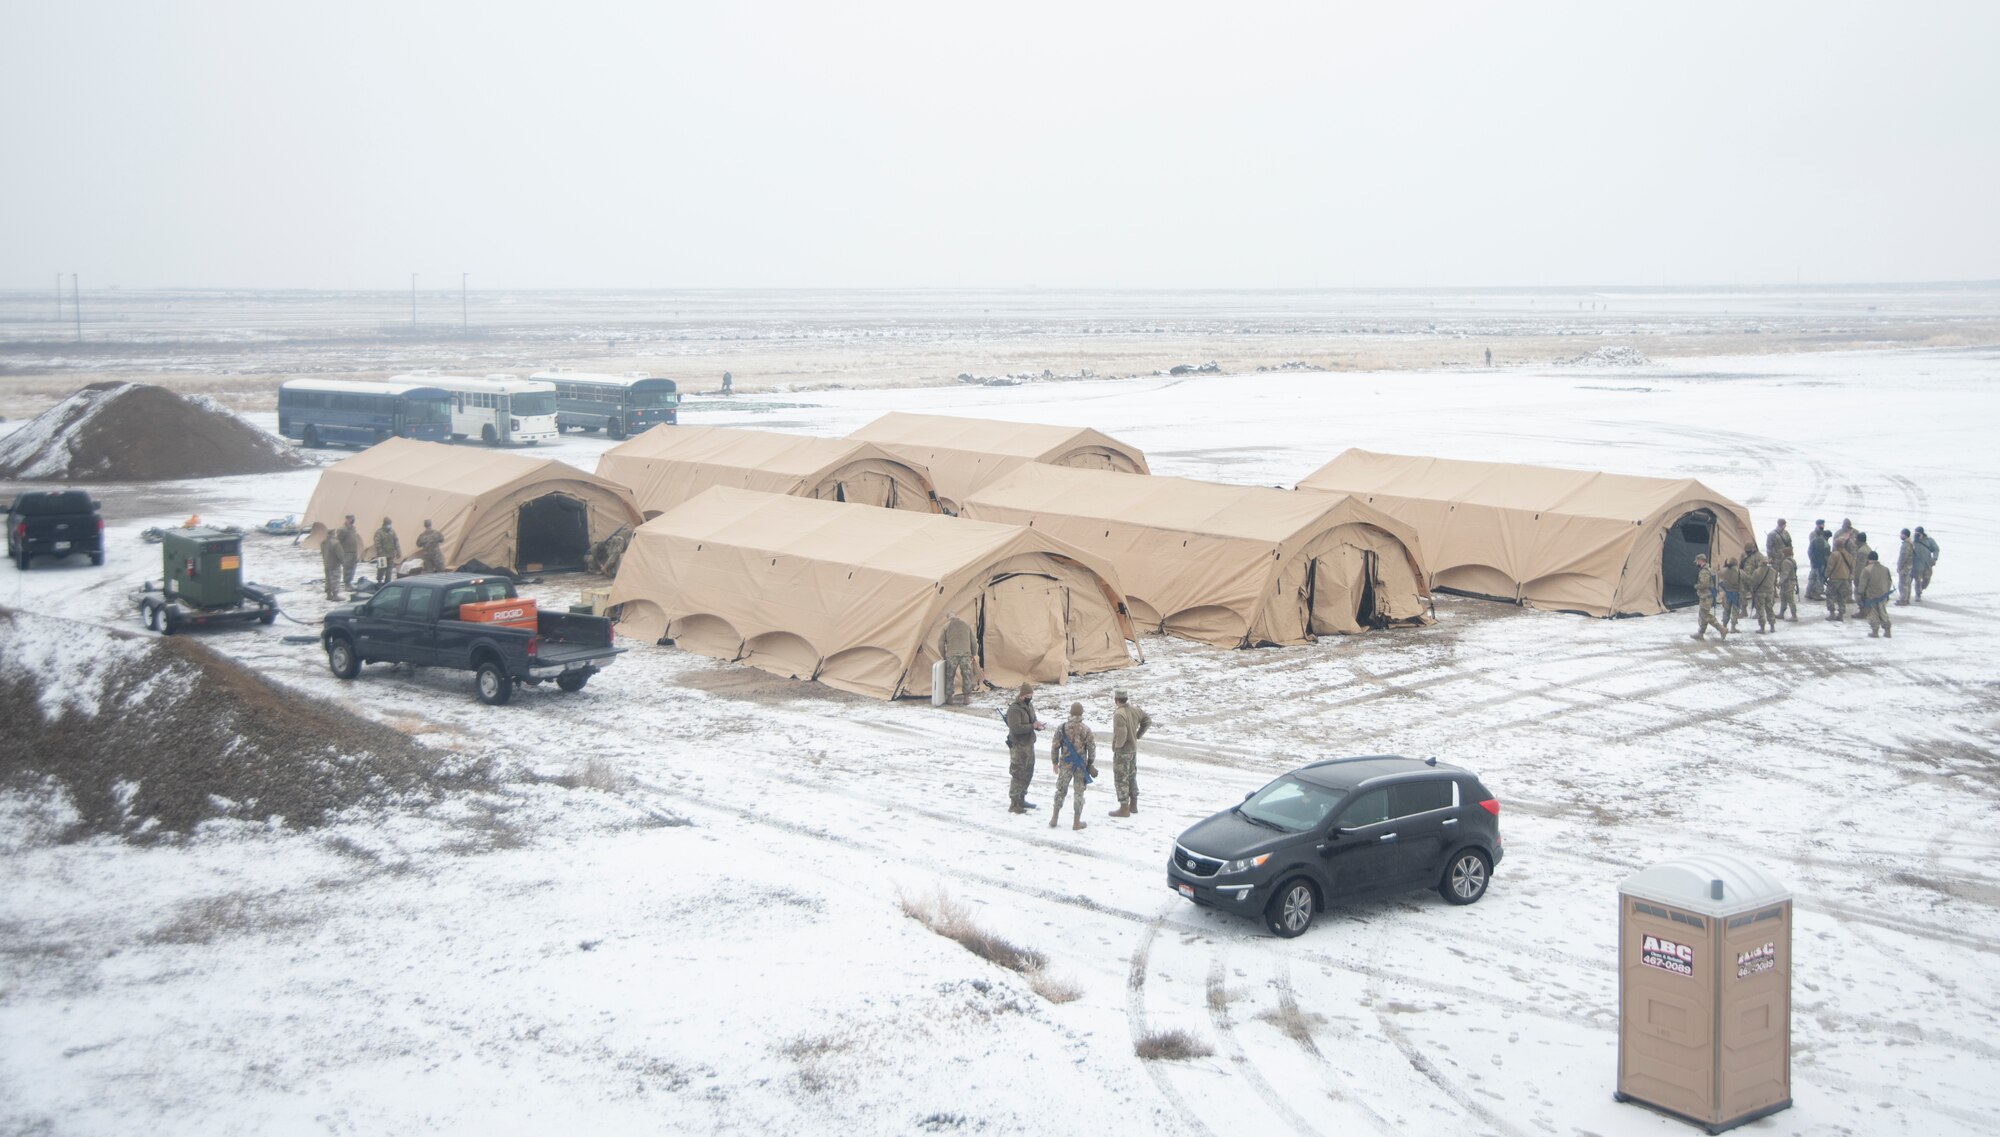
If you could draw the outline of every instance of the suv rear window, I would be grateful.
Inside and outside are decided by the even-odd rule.
[[[20,494],[13,503],[12,512],[29,516],[64,514],[86,514],[94,512],[92,501],[87,493],[80,491],[55,491],[51,492],[32,492]]]
[[[1454,805],[1453,783],[1445,778],[1398,784],[1390,787],[1390,817],[1399,817],[1450,808]]]

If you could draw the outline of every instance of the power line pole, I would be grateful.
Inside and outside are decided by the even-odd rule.
[[[418,273],[413,272],[411,275],[411,314],[413,331],[415,330],[417,322],[417,313],[416,288]]]
[[[76,340],[80,343],[84,340],[81,326],[80,297],[77,274],[71,273],[72,287],[72,307],[76,322]]]
[[[469,273],[462,272],[462,333],[469,332],[469,303],[467,296]]]
[[[62,275],[59,271],[55,276],[55,292],[56,308],[55,319],[57,323],[61,322],[63,304],[61,287]]]

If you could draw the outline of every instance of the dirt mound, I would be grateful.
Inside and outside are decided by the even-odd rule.
[[[484,785],[484,764],[425,749],[394,729],[361,718],[330,703],[278,687],[187,638],[152,638],[0,607],[0,772],[0,787],[35,794],[55,782],[75,810],[68,837],[105,833],[143,842],[185,833],[203,821],[223,818],[311,827],[353,806],[430,801],[443,791]]]
[[[152,481],[282,472],[309,464],[286,445],[204,396],[184,398],[156,385],[108,382],[85,386],[0,441],[0,478],[78,481]]]

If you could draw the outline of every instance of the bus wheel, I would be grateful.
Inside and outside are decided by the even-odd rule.
[[[614,440],[624,440],[627,436],[623,422],[619,420],[613,420],[607,424],[606,430],[608,437]]]
[[[482,441],[489,446],[494,446],[498,443],[497,435],[492,425],[488,424],[482,428]]]
[[[302,445],[307,448],[319,448],[320,440],[316,427],[309,425],[303,429]]]

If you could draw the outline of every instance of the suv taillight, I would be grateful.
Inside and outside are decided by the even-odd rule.
[[[1487,799],[1480,802],[1480,806],[1493,815],[1497,817],[1500,811],[1500,803],[1495,799]]]
[[[96,526],[97,532],[102,533],[104,529],[104,520],[99,516],[96,520]]]

